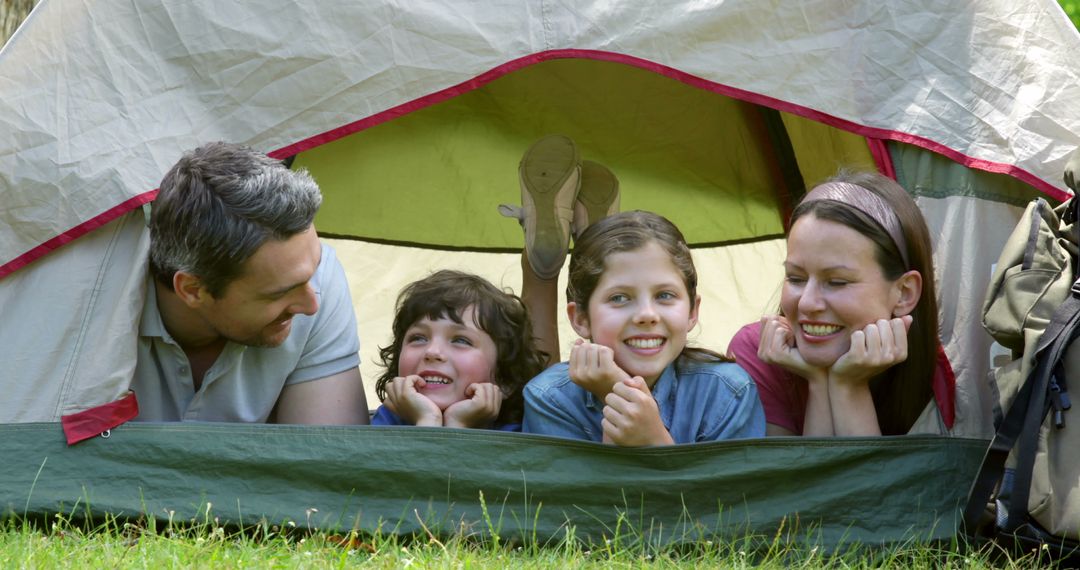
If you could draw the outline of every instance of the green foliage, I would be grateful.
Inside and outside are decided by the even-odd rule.
[[[1080,0],[1058,0],[1060,5],[1076,27],[1080,28]]]

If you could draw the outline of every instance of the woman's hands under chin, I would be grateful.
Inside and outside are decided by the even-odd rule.
[[[764,362],[776,365],[811,382],[827,379],[827,371],[808,364],[803,358],[796,345],[794,332],[787,318],[779,315],[768,315],[761,318],[760,342],[758,348],[758,357]]]
[[[852,333],[850,349],[837,360],[829,370],[829,378],[838,383],[850,385],[864,383],[893,366],[906,360],[908,355],[908,345],[907,332],[910,328],[913,318],[909,315],[888,319],[882,319],[867,325],[862,330]]]
[[[851,334],[851,346],[848,352],[841,356],[829,370],[829,397],[831,410],[844,410],[844,413],[833,414],[832,423],[834,435],[853,436],[872,436],[881,434],[873,398],[869,388],[869,380],[907,358],[907,333],[912,321],[911,315],[897,318],[882,319]]]
[[[808,380],[809,388],[803,430],[803,435],[826,436],[859,436],[880,435],[874,403],[869,388],[870,379],[907,358],[907,333],[912,321],[912,316],[878,320],[851,334],[850,349],[828,368],[816,368],[806,363],[798,351],[790,323],[782,316],[763,317],[758,356],[762,361],[777,365]]]

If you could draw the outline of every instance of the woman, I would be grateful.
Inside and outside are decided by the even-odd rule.
[[[900,185],[877,173],[843,173],[811,190],[792,214],[779,315],[771,315],[738,331],[728,350],[756,381],[766,413],[767,435],[839,436],[904,434],[912,430],[942,432],[951,427],[954,417],[955,380],[940,345],[929,233],[917,205]]]

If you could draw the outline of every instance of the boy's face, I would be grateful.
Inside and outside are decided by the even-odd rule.
[[[461,314],[463,323],[459,324],[445,316],[436,320],[425,317],[416,322],[406,331],[400,353],[398,375],[402,377],[416,375],[424,379],[426,386],[417,389],[444,410],[453,404],[466,399],[466,388],[475,383],[486,383],[495,381],[497,350],[494,342],[489,335],[475,324],[475,306],[469,306]]]

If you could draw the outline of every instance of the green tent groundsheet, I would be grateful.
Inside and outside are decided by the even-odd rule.
[[[659,545],[702,540],[735,540],[747,537],[812,544],[830,550],[848,546],[950,538],[956,533],[961,505],[985,448],[985,441],[931,436],[832,439],[772,438],[641,449],[628,449],[543,436],[486,431],[427,428],[127,424],[77,446],[67,447],[55,423],[0,425],[0,455],[20,460],[0,462],[0,509],[10,514],[59,512],[79,517],[112,515],[239,525],[265,523],[333,531],[469,534],[551,543],[571,535],[595,544],[614,539],[640,540]]]

